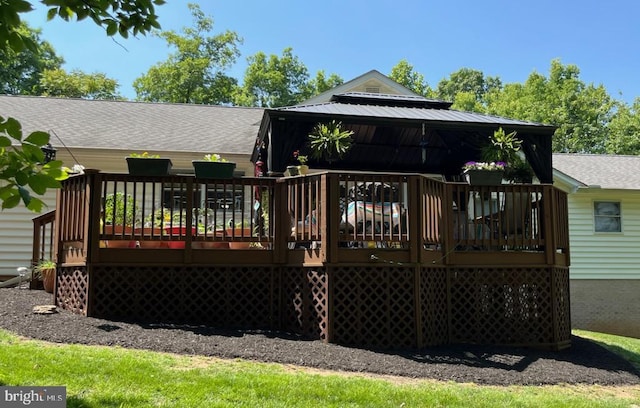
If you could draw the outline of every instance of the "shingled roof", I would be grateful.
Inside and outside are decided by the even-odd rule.
[[[640,156],[618,155],[569,154],[553,154],[553,165],[554,169],[575,180],[582,187],[593,187],[597,186],[604,189],[623,189],[640,190]]]
[[[0,95],[0,117],[14,117],[20,121],[25,133],[37,130],[54,131],[68,147],[100,148],[132,150],[179,151],[191,152],[200,151],[251,155],[264,109],[260,108],[232,107],[208,105],[130,102],[124,101],[99,101],[76,99]]]

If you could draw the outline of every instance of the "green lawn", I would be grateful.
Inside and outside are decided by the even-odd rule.
[[[60,345],[19,338],[0,329],[0,385],[62,385],[67,387],[68,407],[320,407],[573,407],[629,407],[640,404],[640,387],[564,386],[522,386],[500,387],[425,380],[390,380],[332,373],[320,373],[273,364],[178,355],[100,346]],[[640,340],[587,332],[575,333],[605,343],[637,364],[640,356]]]

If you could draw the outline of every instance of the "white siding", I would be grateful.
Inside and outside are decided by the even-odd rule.
[[[22,266],[28,267],[31,265],[33,234],[33,226],[32,219],[39,215],[30,211],[23,205],[19,205],[18,207],[0,212],[0,275],[17,275],[16,268]],[[43,214],[55,208],[55,191],[54,191],[41,198],[49,207],[43,210]]]
[[[579,191],[568,196],[571,263],[571,279],[640,279],[640,192],[629,190],[608,190],[590,189]],[[621,202],[622,222],[622,233],[594,233],[593,201],[617,201]]]

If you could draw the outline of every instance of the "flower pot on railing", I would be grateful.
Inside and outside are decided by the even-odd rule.
[[[170,236],[185,237],[187,232],[187,227],[183,226],[174,226],[170,227],[164,227],[164,235]],[[185,249],[185,240],[171,240],[167,242],[168,248],[175,249]],[[194,226],[192,229],[192,236],[196,234],[196,229]]]
[[[502,184],[504,172],[503,170],[464,170],[465,178],[468,184],[473,185],[479,185],[483,186],[498,185]]]
[[[223,179],[232,178],[236,166],[236,162],[220,162],[201,160],[192,161],[196,178],[219,179]]]
[[[133,157],[126,157],[129,173],[131,175],[160,176],[168,175],[172,167],[172,163],[170,159],[166,158]]]

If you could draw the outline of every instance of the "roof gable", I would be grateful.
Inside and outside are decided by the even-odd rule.
[[[421,96],[389,78],[376,70],[372,70],[340,85],[324,92],[303,102],[302,104],[313,104],[329,102],[332,96],[336,94],[340,94],[350,92],[361,92],[366,93],[368,89],[377,87],[380,93],[387,94],[402,95]]]

